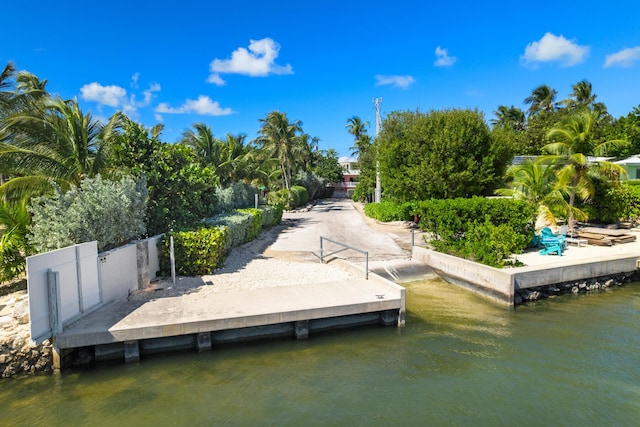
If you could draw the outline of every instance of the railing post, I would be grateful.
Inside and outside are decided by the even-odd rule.
[[[413,259],[413,254],[415,241],[414,232],[416,230],[412,229],[411,230],[411,259]]]
[[[368,280],[368,270],[369,272],[368,265],[368,251],[366,251],[365,254],[365,279]]]

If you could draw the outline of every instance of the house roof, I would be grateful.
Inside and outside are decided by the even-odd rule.
[[[620,165],[640,165],[640,154],[637,154],[632,156],[625,159],[613,162],[614,163]]]

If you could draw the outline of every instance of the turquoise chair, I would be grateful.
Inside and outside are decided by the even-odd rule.
[[[554,253],[560,256],[562,256],[563,251],[566,249],[566,238],[563,236],[556,235],[552,232],[550,228],[546,227],[541,230],[540,239],[540,245],[542,248],[539,253],[542,255],[546,255]]]

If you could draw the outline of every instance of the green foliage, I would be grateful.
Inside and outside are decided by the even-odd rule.
[[[253,208],[249,208],[247,209],[238,209],[237,211],[241,213],[245,213],[251,215],[252,219],[251,227],[248,234],[248,241],[255,239],[260,233],[262,229],[263,220],[262,219],[262,210]]]
[[[476,260],[491,265],[500,266],[504,259],[505,250],[509,253],[520,253],[527,247],[533,235],[536,213],[536,208],[531,204],[524,201],[511,199],[488,199],[475,197],[470,199],[459,198],[423,201],[412,204],[413,213],[420,217],[419,227],[424,231],[430,232],[433,237],[430,243],[439,251]],[[491,240],[481,242],[477,239],[486,238]]]
[[[283,211],[281,206],[263,206],[259,208],[262,212],[262,224],[263,228],[268,227],[279,224],[281,222]]]
[[[299,205],[299,197],[298,193],[291,190],[284,189],[269,193],[268,198],[268,204],[272,206],[279,206],[285,210],[292,210]]]
[[[385,200],[378,203],[368,203],[364,205],[364,211],[367,216],[382,222],[399,221],[405,221],[414,219],[411,213],[414,204],[408,203],[401,203]]]
[[[215,211],[219,213],[230,211],[234,209],[251,207],[255,205],[255,194],[259,194],[258,188],[254,185],[241,182],[236,182],[224,187],[218,186],[216,189],[217,203]]]
[[[613,150],[610,154],[614,156],[625,157],[640,153],[640,105],[634,107],[632,111],[627,116],[621,117],[611,125],[609,139],[623,139],[629,141],[629,144],[618,150]]]
[[[311,172],[300,171],[294,176],[293,180],[294,186],[301,186],[307,189],[309,197],[309,200],[314,200],[320,198],[328,197],[325,190],[326,186],[329,181],[325,178],[322,178]],[[335,180],[330,182],[336,182]]]
[[[313,173],[318,180],[324,181],[321,187],[325,187],[326,182],[334,183],[332,182],[341,182],[343,179],[343,170],[338,161],[339,159],[337,152],[333,149],[321,150],[318,154],[316,160],[316,165],[313,169]],[[303,182],[299,182],[296,178],[292,182],[305,186],[310,191],[312,200],[318,197],[313,194],[310,187]]]
[[[205,219],[205,224],[212,226],[223,226],[227,228],[228,232],[225,240],[224,251],[225,253],[229,253],[233,247],[239,246],[251,240],[251,236],[254,223],[254,217],[252,214],[236,211],[217,214],[213,217]]]
[[[596,196],[591,201],[580,206],[580,209],[587,213],[590,221],[606,223],[614,223],[620,220],[634,220],[640,217],[640,187],[636,186],[630,186],[626,184],[618,185],[613,185],[606,181],[595,181]]]
[[[12,280],[16,278],[25,272],[26,262],[26,257],[32,254],[33,250],[26,240],[29,225],[31,221],[27,208],[27,200],[23,199],[17,202],[7,201],[0,203],[0,283]]]
[[[507,260],[512,253],[520,253],[524,249],[521,243],[521,236],[512,228],[506,224],[495,225],[486,217],[484,224],[476,221],[469,225],[465,238],[457,242],[460,244],[456,248],[458,255],[467,259],[487,265],[497,267],[501,267],[509,263]]]
[[[53,250],[75,244],[97,240],[98,249],[103,250],[120,245],[144,234],[146,230],[144,221],[147,199],[146,184],[144,180],[135,181],[130,178],[124,178],[118,182],[104,180],[99,176],[83,180],[79,188],[73,187],[64,194],[58,187],[53,197],[40,197],[33,199],[30,208],[32,215],[32,223],[28,240],[38,252]]]
[[[218,180],[214,170],[201,166],[191,147],[179,144],[162,144],[154,153],[149,162],[144,168],[149,188],[149,204],[147,220],[147,227],[150,235],[158,234],[171,229],[188,229],[201,220],[215,212],[216,198],[215,190]]]
[[[306,188],[303,187],[298,185],[294,185],[292,188],[293,192],[297,193],[298,197],[298,204],[295,206],[304,206],[308,203],[309,199],[309,194]]]
[[[488,128],[481,113],[475,110],[448,110],[444,111],[432,111],[426,114],[418,112],[393,112],[388,115],[383,124],[383,129],[377,141],[379,155],[381,176],[385,197],[401,201],[422,200],[433,198],[445,198],[466,197],[483,194],[494,186],[504,165],[511,161],[511,154],[509,150],[491,148],[493,142]]]
[[[183,276],[199,276],[213,273],[214,269],[222,266],[225,258],[225,247],[227,231],[226,227],[209,227],[205,226],[192,231],[175,231],[164,236],[159,243],[160,255],[161,274],[167,277],[170,273],[170,236],[174,237],[174,249],[176,273]]]

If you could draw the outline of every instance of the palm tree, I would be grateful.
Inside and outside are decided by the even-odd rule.
[[[511,165],[507,170],[506,174],[510,179],[510,187],[495,190],[497,195],[507,196],[527,201],[538,207],[538,214],[544,218],[548,223],[556,223],[554,212],[566,212],[566,203],[561,192],[557,190],[555,185],[556,179],[554,165],[540,160],[536,161],[526,161],[521,164]]]
[[[245,158],[247,153],[247,148],[245,145],[246,134],[242,133],[235,135],[227,133],[225,139],[222,143],[222,147],[219,162],[217,166],[217,172],[220,179],[220,183],[223,185],[243,180],[248,176],[248,166]]]
[[[260,135],[255,141],[264,152],[270,157],[277,159],[282,173],[282,187],[286,189],[291,189],[292,161],[293,155],[298,133],[302,133],[302,124],[298,119],[290,123],[285,113],[277,111],[273,111],[267,114],[266,119],[260,119],[262,126],[259,131]]]
[[[31,219],[27,209],[27,199],[26,198],[13,202],[4,201],[0,203],[0,282],[11,280],[23,273],[26,265],[26,257],[33,252],[26,239],[29,224],[31,223]]]
[[[216,166],[219,164],[222,147],[222,142],[217,139],[214,135],[211,128],[204,123],[200,122],[193,125],[193,129],[185,131],[182,135],[181,143],[192,147],[201,158],[205,165],[211,165]]]
[[[565,118],[558,126],[551,129],[547,135],[550,141],[555,141],[542,148],[550,155],[545,157],[545,161],[559,164],[559,168],[556,173],[558,184],[557,188],[567,194],[569,198],[568,207],[568,224],[571,231],[575,226],[575,214],[580,212],[575,206],[577,196],[586,202],[596,193],[592,178],[596,177],[611,180],[618,180],[620,175],[625,173],[624,168],[611,162],[603,161],[591,162],[587,157],[591,155],[605,156],[610,149],[619,147],[629,142],[621,140],[613,140],[600,143],[596,143],[592,137],[593,126],[596,120],[590,110],[581,110],[576,113]]]
[[[78,186],[83,178],[94,176],[107,166],[104,150],[104,140],[112,136],[117,119],[116,115],[105,125],[92,118],[91,113],[83,114],[76,100],[64,100],[45,96],[40,102],[41,108],[21,110],[3,119],[0,128],[0,133],[6,132],[11,136],[0,144],[0,164],[3,168],[2,172],[14,177],[0,186],[0,195],[20,199],[25,196],[51,191],[53,181],[64,190],[72,185]]]
[[[502,105],[494,112],[496,119],[491,119],[491,124],[494,126],[498,126],[507,129],[511,129],[521,131],[525,129],[525,113],[519,108],[513,106],[509,107]]]
[[[528,111],[529,115],[533,115],[541,111],[545,111],[547,112],[554,111],[555,107],[555,99],[558,92],[547,85],[540,85],[533,90],[531,96],[525,98],[524,103],[530,105]]]
[[[590,106],[594,103],[597,97],[598,96],[592,93],[592,84],[585,79],[578,82],[572,86],[573,92],[569,95],[574,98],[577,104],[581,105]]]
[[[366,151],[371,145],[371,141],[370,137],[367,133],[368,122],[363,122],[359,116],[353,116],[347,120],[346,128],[349,133],[354,136],[354,145],[349,149],[351,150],[350,154],[358,160],[364,155]]]

